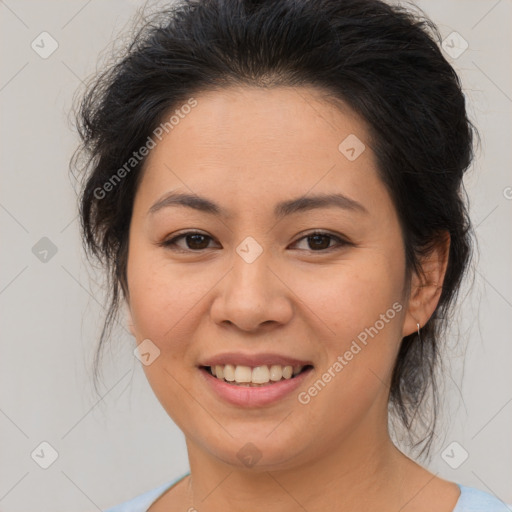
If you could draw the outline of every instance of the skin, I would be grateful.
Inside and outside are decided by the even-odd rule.
[[[401,339],[426,323],[438,302],[447,261],[449,238],[441,241],[423,265],[428,280],[414,276],[406,282],[404,247],[396,210],[380,178],[365,123],[346,106],[334,107],[319,90],[311,87],[262,89],[246,87],[197,94],[197,105],[151,150],[134,202],[130,231],[127,275],[129,324],[137,343],[149,338],[161,353],[144,371],[160,403],[185,434],[192,475],[170,489],[148,509],[152,512],[195,509],[203,511],[325,511],[452,511],[460,493],[457,485],[434,476],[400,452],[391,442],[387,428],[387,406],[390,377]],[[364,329],[372,325],[397,301],[403,309],[306,405],[299,402],[295,392],[274,404],[250,410],[224,403],[205,385],[197,366],[202,359],[223,352],[276,352],[312,362],[315,368],[299,391],[307,390],[341,356]],[[339,192],[362,204],[367,213],[331,207],[295,213],[277,221],[272,213],[276,203],[297,197]],[[226,218],[175,205],[148,215],[150,207],[169,191],[197,194],[216,202],[230,213]],[[352,162],[338,150],[339,143],[353,133],[367,148]],[[256,260],[248,264],[235,250],[248,235],[264,250]],[[236,456],[247,442],[255,444],[262,458],[249,469]],[[158,244],[193,229],[211,238],[178,240],[176,250]],[[317,229],[350,242],[340,246],[335,238],[321,238],[319,242],[305,237]]]

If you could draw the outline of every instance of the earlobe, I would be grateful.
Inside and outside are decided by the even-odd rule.
[[[450,233],[446,232],[440,236],[438,241],[427,257],[426,256],[421,264],[421,276],[415,273],[412,278],[411,291],[404,323],[402,336],[408,336],[418,330],[418,323],[420,328],[424,326],[430,318],[435,310],[439,301],[441,295],[449,257],[450,239]]]

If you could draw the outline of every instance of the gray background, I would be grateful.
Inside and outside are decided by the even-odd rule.
[[[95,72],[99,56],[142,3],[134,1],[50,1],[0,0],[0,32],[2,56],[0,83],[2,185],[0,195],[0,225],[2,237],[0,275],[1,339],[0,376],[0,511],[98,511],[188,472],[188,466],[183,435],[168,417],[153,394],[133,353],[134,340],[121,330],[116,333],[105,363],[105,384],[100,398],[93,393],[91,362],[102,318],[101,274],[91,272],[83,258],[79,236],[75,195],[67,166],[77,141],[68,118],[73,96],[82,81]],[[512,236],[511,110],[512,85],[510,69],[512,1],[463,0],[417,2],[438,24],[444,38],[456,30],[470,46],[459,58],[448,57],[462,77],[471,115],[482,135],[482,145],[465,183],[471,200],[471,214],[480,243],[473,287],[462,292],[460,309],[447,343],[448,370],[442,430],[429,469],[447,479],[486,490],[512,504],[512,353],[511,332],[512,300],[511,272]],[[30,45],[45,30],[59,43],[56,51],[44,60]],[[455,470],[445,461],[447,452],[453,460],[461,459],[462,449],[468,452],[468,458]],[[40,443],[46,441],[59,455],[46,470],[39,466],[50,461],[51,449]],[[53,256],[47,240],[39,241],[46,236],[58,251]],[[47,38],[43,48],[51,48]]]

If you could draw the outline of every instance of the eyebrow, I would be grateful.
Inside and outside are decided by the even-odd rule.
[[[305,196],[280,202],[274,207],[274,216],[279,219],[292,214],[307,211],[318,208],[337,207],[346,210],[369,214],[368,210],[360,203],[340,193],[334,194],[322,194],[311,196]],[[150,207],[147,214],[153,214],[164,208],[178,206],[189,208],[210,214],[227,218],[230,216],[229,212],[219,205],[208,199],[197,195],[182,193],[171,192],[160,199]]]

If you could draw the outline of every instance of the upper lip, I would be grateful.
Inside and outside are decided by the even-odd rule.
[[[263,365],[302,366],[312,365],[311,361],[301,360],[281,354],[271,353],[248,354],[240,353],[230,352],[228,353],[221,353],[205,359],[199,366],[211,366],[231,364],[235,366],[240,365],[252,367],[263,366]]]

